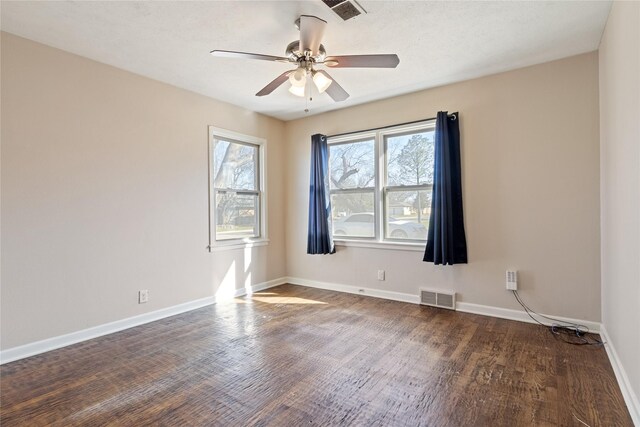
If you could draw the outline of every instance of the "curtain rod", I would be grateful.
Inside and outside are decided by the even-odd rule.
[[[348,132],[331,135],[328,135],[327,138],[331,138],[336,137],[365,132],[381,130],[395,127],[400,126],[413,124],[437,119],[436,117],[432,117],[428,118],[412,121],[396,124],[379,127]],[[452,117],[457,118],[458,112],[447,115]]]

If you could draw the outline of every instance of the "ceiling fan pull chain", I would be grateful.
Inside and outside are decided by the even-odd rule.
[[[308,86],[309,88],[309,97],[307,97],[306,92],[305,95],[305,108],[304,112],[307,113],[309,112],[308,104],[308,100],[310,97],[310,90],[311,90],[308,84],[305,86],[305,93],[306,91]]]

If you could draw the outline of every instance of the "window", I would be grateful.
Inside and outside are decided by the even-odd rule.
[[[338,237],[375,238],[375,223],[374,214],[376,178],[375,141],[372,137],[364,140],[359,140],[342,143],[333,143],[329,145],[329,167],[331,202],[333,217],[333,234]]]
[[[211,127],[210,128],[210,248],[221,247],[245,246],[258,242],[266,242],[265,196],[263,189],[265,140]]]
[[[435,121],[430,121],[406,126],[402,126],[329,139],[329,168],[334,238],[338,241],[408,244],[423,244],[426,240],[430,213],[434,166]]]

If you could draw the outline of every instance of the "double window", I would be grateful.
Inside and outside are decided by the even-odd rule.
[[[332,214],[333,235],[335,240],[407,243],[422,243],[426,241],[430,213],[434,166],[435,121],[427,121],[416,124],[387,128],[376,131],[329,138],[329,171]]]
[[[243,245],[266,240],[266,227],[264,185],[264,152],[265,140],[224,130],[210,127],[210,247],[219,247]]]

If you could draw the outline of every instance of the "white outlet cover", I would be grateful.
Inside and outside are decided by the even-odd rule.
[[[149,296],[149,291],[147,290],[140,290],[139,293],[139,304],[145,303],[148,302]]]

